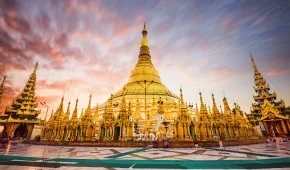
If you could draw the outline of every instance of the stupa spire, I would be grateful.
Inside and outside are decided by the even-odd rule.
[[[224,114],[231,114],[231,110],[227,101],[226,97],[225,96],[223,100],[224,106]]]
[[[75,118],[73,119],[77,119],[78,115],[77,110],[78,110],[77,105],[78,107],[78,99],[76,99],[75,107],[73,112],[72,119]]]
[[[50,117],[48,121],[50,122],[54,120],[54,111],[53,109],[50,115]]]
[[[4,84],[6,77],[6,75],[4,75],[2,82],[0,86],[0,106],[1,108],[2,100],[3,90]]]
[[[34,68],[33,74],[37,74],[36,73],[38,66],[38,61],[37,61]]]
[[[69,101],[68,105],[67,110],[64,117],[64,120],[67,121],[69,120],[70,110],[70,105],[71,103]]]
[[[181,106],[185,105],[184,104],[184,100],[183,97],[182,88],[180,88],[180,98]]]
[[[63,95],[59,106],[55,113],[56,119],[56,120],[61,121],[63,120],[64,116],[63,105],[64,97]]]
[[[141,43],[141,47],[144,46],[149,47],[149,44],[147,39],[147,35],[146,22],[144,22],[144,27],[142,31],[143,39],[142,37]]]
[[[148,33],[146,27],[145,23],[142,32],[142,37],[140,46],[140,50],[139,54],[138,61],[135,67],[131,72],[130,77],[128,83],[132,83],[143,82],[145,81],[150,82],[161,83],[160,77],[158,71],[155,69],[151,60],[151,56],[150,52],[149,45],[147,38]]]
[[[204,121],[208,120],[207,119],[207,114],[208,114],[206,106],[203,102],[202,93],[201,92],[199,93],[200,97],[200,107],[199,118],[200,118]]]
[[[215,117],[219,115],[220,113],[216,104],[215,98],[213,92],[212,94],[212,98],[213,104],[212,111],[213,117]]]
[[[85,112],[85,115],[88,116],[92,116],[91,109],[91,100],[92,96],[90,93],[88,106]]]

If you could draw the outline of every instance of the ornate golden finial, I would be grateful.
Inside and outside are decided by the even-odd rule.
[[[88,106],[88,109],[91,109],[91,102],[92,94],[90,93]]]
[[[180,88],[180,93],[181,105],[184,105],[183,95],[182,90],[182,88]]]
[[[141,47],[144,46],[149,47],[149,44],[147,38],[147,32],[145,22],[144,23],[144,27],[142,31],[143,39],[142,37],[141,43]]]
[[[202,94],[203,93],[199,92],[200,97],[200,101],[201,105],[204,105],[203,101]]]
[[[33,74],[37,74],[36,73],[38,65],[38,61],[37,61],[34,68]]]

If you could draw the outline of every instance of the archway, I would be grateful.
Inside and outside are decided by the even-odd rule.
[[[63,136],[62,141],[63,139],[63,141],[67,139],[67,128],[65,126]]]
[[[105,133],[105,129],[103,125],[101,128],[100,140],[103,141],[104,139]]]
[[[77,141],[80,140],[81,134],[81,127],[79,125],[77,128],[77,133],[76,137],[75,137]]]
[[[189,128],[190,129],[190,133],[193,141],[195,141],[195,137],[194,126],[192,123]]]
[[[13,136],[16,137],[21,137],[26,138],[28,134],[28,132],[27,125],[25,124],[21,124],[15,129],[14,134]]]
[[[115,128],[114,137],[114,141],[118,141],[120,134],[120,126],[116,126]]]
[[[88,140],[92,140],[93,127],[91,126],[89,126],[87,130],[87,132],[86,136]]]

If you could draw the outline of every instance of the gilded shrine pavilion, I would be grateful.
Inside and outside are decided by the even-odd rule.
[[[35,109],[37,104],[36,101],[35,91],[36,79],[36,74],[38,63],[36,63],[33,73],[30,76],[23,90],[22,91],[12,103],[10,107],[6,108],[6,109],[2,115],[0,115],[0,126],[4,126],[4,130],[1,132],[1,136],[4,137],[25,137],[30,138],[33,129],[35,124],[41,124],[41,119],[37,118],[40,113],[40,111]],[[0,88],[0,98],[2,94],[4,83],[6,76],[4,76],[3,81]],[[0,99],[1,102],[1,98]]]
[[[276,101],[277,96],[275,92],[271,93],[270,90],[270,86],[259,71],[255,62],[251,54],[251,59],[254,70],[254,81],[255,85],[254,89],[257,94],[253,96],[255,102],[252,105],[251,110],[251,114],[247,115],[249,119],[251,124],[260,126],[262,131],[265,136],[277,136],[290,135],[290,128],[289,111],[288,114],[285,105],[284,100]]]
[[[144,24],[142,32],[142,37],[140,50],[137,63],[131,72],[127,83],[115,94],[111,94],[107,101],[100,105],[91,108],[91,101],[92,95],[89,96],[87,109],[78,117],[78,99],[76,100],[71,118],[70,116],[70,102],[65,112],[64,109],[64,97],[62,97],[58,108],[51,116],[48,120],[44,120],[41,140],[46,141],[144,141],[152,141],[156,136],[158,140],[193,141],[211,141],[218,137],[224,140],[253,138],[257,136],[257,133],[237,104],[231,109],[225,96],[223,100],[224,108],[223,114],[218,108],[213,93],[212,96],[212,107],[207,107],[203,100],[202,93],[200,93],[200,105],[196,105],[195,112],[192,112],[193,105],[189,105],[184,101],[182,88],[177,96],[165,86],[162,82],[158,72],[152,63],[149,45],[147,38],[148,33]]]

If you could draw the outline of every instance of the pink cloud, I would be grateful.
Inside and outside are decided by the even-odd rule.
[[[210,72],[211,76],[214,78],[219,79],[223,79],[234,76],[236,74],[227,68],[214,68],[216,69],[212,69]]]
[[[271,71],[267,73],[265,74],[269,76],[274,76],[284,74],[289,72],[290,70],[290,68],[286,69],[279,69]]]

